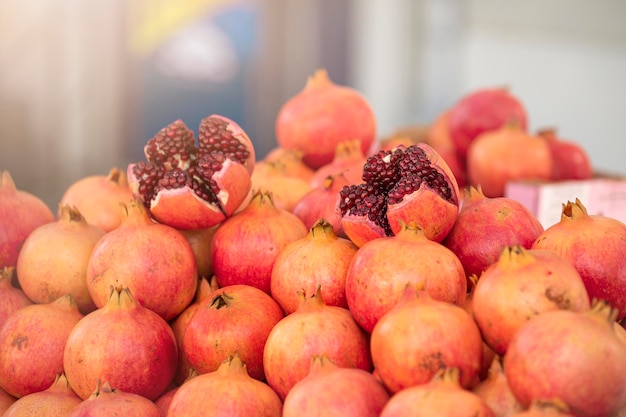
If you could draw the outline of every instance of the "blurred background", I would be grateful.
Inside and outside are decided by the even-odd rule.
[[[303,88],[307,77],[319,68],[326,68],[332,81],[358,89],[375,110],[381,138],[402,126],[427,124],[467,92],[480,87],[506,86],[526,104],[532,129],[556,126],[562,137],[582,144],[588,151],[596,170],[626,175],[626,142],[623,136],[626,107],[626,0],[615,0],[319,0],[0,0],[0,170],[9,170],[18,186],[41,197],[55,210],[63,191],[73,182],[87,175],[105,175],[110,169],[143,158],[142,147],[160,128],[179,118],[195,131],[201,118],[217,112],[238,122],[253,140],[259,159],[275,146],[274,122],[281,105]]]

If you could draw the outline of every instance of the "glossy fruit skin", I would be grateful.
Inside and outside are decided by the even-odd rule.
[[[287,149],[300,149],[303,154],[303,160],[309,167],[316,169],[332,161],[337,144],[347,139],[355,139],[360,141],[363,154],[367,154],[375,140],[376,132],[376,122],[374,113],[366,99],[354,89],[333,83],[325,70],[320,69],[311,76],[302,90],[285,102],[279,111],[275,123],[278,145]]]

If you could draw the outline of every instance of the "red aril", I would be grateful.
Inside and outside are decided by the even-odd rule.
[[[4,417],[31,417],[35,416],[44,417],[61,417],[65,416],[73,409],[83,401],[72,390],[64,374],[57,375],[51,386],[44,390],[32,393],[22,397],[11,405],[2,415]]]

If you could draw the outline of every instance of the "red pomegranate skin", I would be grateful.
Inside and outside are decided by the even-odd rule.
[[[24,293],[21,289],[17,288],[13,285],[13,281],[15,274],[15,266],[0,268],[0,298],[2,301],[0,304],[0,327],[1,327],[9,315],[15,311],[33,303]]]
[[[163,417],[160,410],[154,402],[140,395],[127,392],[111,387],[109,383],[107,382],[102,384],[98,383],[95,390],[91,395],[69,412],[66,417],[106,417],[113,416],[136,417]]]
[[[34,392],[22,397],[11,405],[2,416],[7,417],[30,417],[34,416],[53,417],[61,417],[66,415],[73,409],[83,401],[77,396],[71,388],[64,374],[58,374],[55,380],[50,387],[42,391]],[[0,406],[0,414],[3,410]]]

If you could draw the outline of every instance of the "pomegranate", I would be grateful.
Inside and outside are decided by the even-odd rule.
[[[378,417],[383,407],[389,399],[389,394],[376,378],[370,373],[361,369],[353,368],[343,368],[336,366],[326,355],[313,356],[309,372],[306,377],[294,385],[285,398],[282,417],[337,416],[372,417]]]
[[[626,318],[626,255],[626,225],[615,219],[598,215],[588,215],[586,208],[580,200],[576,198],[575,202],[569,201],[562,206],[562,212],[560,221],[546,229],[531,246],[535,249],[544,249],[554,252],[571,263],[580,274],[589,295],[590,299],[600,299],[608,301],[613,307],[618,309],[618,319]]]
[[[593,173],[590,158],[587,152],[582,146],[575,142],[563,139],[558,136],[556,129],[550,128],[538,130],[537,134],[546,140],[549,146],[553,160],[553,167],[551,179],[555,181],[570,180],[582,180],[591,178]]]
[[[356,184],[361,183],[362,169],[367,159],[361,147],[361,142],[358,140],[345,140],[338,143],[335,150],[334,156],[332,161],[318,168],[310,181],[311,187],[316,188],[322,186],[325,180],[329,176],[334,176],[341,173],[347,180],[351,184]]]
[[[458,368],[460,373],[460,384],[467,389],[472,385],[477,377],[482,360],[483,348],[480,332],[472,318],[464,309],[452,303],[434,300],[425,290],[416,290],[412,285],[407,285],[398,303],[378,321],[371,334],[371,354],[373,363],[379,377],[390,392],[396,393],[404,388],[427,383],[441,369],[452,367]]]
[[[524,408],[517,400],[513,394],[508,384],[502,365],[502,357],[496,356],[493,360],[489,369],[488,376],[472,389],[475,394],[480,397],[493,412],[495,417],[510,417],[524,410]]]
[[[48,206],[38,197],[26,191],[17,189],[12,177],[8,171],[1,171],[0,176],[0,230],[3,230],[0,234],[0,268],[7,266],[16,266],[18,254],[25,239],[34,229],[46,223],[54,221],[54,215]]]
[[[315,172],[314,170],[303,162],[303,154],[301,150],[297,149],[286,149],[279,146],[269,151],[261,161],[256,162],[262,166],[265,163],[277,162],[285,168],[285,175],[300,178],[308,182],[309,183]],[[255,172],[257,168],[255,163]]]
[[[457,181],[459,187],[465,187],[467,184],[467,178],[465,158],[462,158],[457,151],[456,145],[452,140],[450,133],[449,122],[451,110],[447,108],[437,116],[428,128],[424,141],[436,150],[447,163]]]
[[[18,400],[17,399],[9,394],[1,388],[0,389],[0,416],[2,416],[7,409],[14,403]]]
[[[413,223],[409,223],[395,236],[376,239],[363,245],[353,257],[346,274],[346,297],[349,308],[355,319],[366,331],[371,332],[378,320],[398,302],[407,284],[422,286],[436,300],[446,301],[459,305],[464,303],[467,290],[467,282],[462,265],[454,253],[441,244],[427,239],[422,230]]]
[[[363,177],[364,183],[343,187],[336,207],[342,217],[342,223],[345,233],[358,246],[362,246],[366,241],[385,236],[392,236],[402,230],[402,224],[412,221],[420,226],[428,238],[439,242],[443,240],[454,224],[459,210],[458,185],[448,166],[430,146],[425,144],[418,144],[407,147],[400,146],[392,150],[383,150],[368,158],[363,168]]]
[[[66,205],[61,208],[59,219],[36,228],[25,240],[18,258],[16,270],[20,286],[26,295],[36,303],[49,303],[66,294],[70,294],[76,302],[80,311],[85,314],[93,311],[96,307],[91,298],[87,284],[87,266],[92,252],[98,241],[104,236],[105,232],[96,226],[88,223],[80,211],[75,207]]]
[[[506,377],[513,394],[524,407],[528,407],[533,400],[559,398],[569,407],[571,413],[577,416],[589,416],[606,417],[611,416],[626,406],[626,346],[616,335],[613,325],[618,311],[612,308],[605,302],[597,302],[586,312],[577,312],[569,310],[558,310],[545,312],[532,318],[521,327],[510,342],[503,364]]]
[[[133,197],[129,185],[126,172],[113,166],[107,175],[92,175],[81,178],[70,185],[65,191],[60,200],[57,217],[63,217],[62,208],[67,205],[74,207],[83,215],[87,222],[106,232],[113,230],[121,224],[123,216],[119,209],[119,204],[129,202]]]
[[[0,414],[4,417],[31,417],[35,416],[44,417],[64,417],[83,400],[76,395],[71,388],[64,374],[58,374],[51,386],[46,389],[26,395],[15,402],[8,408],[4,414]]]
[[[315,294],[307,294],[300,292],[302,301],[298,309],[278,322],[270,332],[264,349],[263,362],[267,382],[283,400],[294,385],[308,375],[313,355],[325,354],[337,367],[350,367],[371,371],[372,366],[369,347],[369,337],[355,322],[349,310],[341,307],[326,305],[319,287]]]
[[[437,372],[430,381],[424,384],[407,388],[395,394],[387,403],[381,412],[380,417],[429,417],[436,416],[459,417],[469,416],[478,417],[495,417],[493,413],[480,397],[462,387],[459,382],[459,370],[455,368],[444,368]]]
[[[347,269],[358,248],[349,240],[338,237],[334,233],[332,225],[323,218],[313,225],[306,237],[290,243],[281,250],[276,259],[271,273],[271,295],[279,304],[285,313],[289,314],[297,310],[301,300],[298,294],[299,289],[308,294],[312,294],[320,286],[325,304],[348,308],[345,291]]]
[[[214,417],[281,417],[282,409],[282,404],[280,399],[272,389],[264,383],[249,376],[246,366],[237,354],[224,361],[216,371],[199,375],[188,380],[178,389],[171,401],[167,416],[172,417],[184,416],[189,417],[201,417],[207,415],[207,410],[211,411],[210,415]]]
[[[349,87],[336,84],[331,81],[326,70],[319,68],[307,81],[304,89],[285,102],[279,110],[276,120],[276,135],[279,146],[288,149],[300,149],[303,154],[303,161],[311,168],[316,169],[332,161],[337,144],[347,139],[360,140],[363,154],[366,154],[375,141],[376,133],[376,122],[374,113],[366,99],[357,91]]]
[[[211,247],[211,259],[215,276],[219,285],[223,287],[236,284],[244,284],[258,288],[269,294],[270,290],[272,268],[279,253],[286,245],[307,235],[308,231],[300,219],[289,211],[275,207],[271,192],[256,191],[249,204],[242,211],[231,217],[220,225],[214,234]]]
[[[201,120],[198,132],[198,147],[193,132],[179,119],[162,129],[154,137],[148,141],[144,149],[147,162],[130,163],[127,169],[129,184],[134,196],[140,199],[157,221],[179,229],[202,229],[217,225],[237,210],[247,197],[251,184],[250,176],[254,170],[255,156],[253,145],[246,133],[234,121],[219,115],[211,115]]]
[[[136,417],[162,417],[161,411],[152,401],[140,395],[134,393],[126,392],[116,388],[112,388],[108,382],[105,382],[101,385],[98,381],[97,387],[92,394],[73,409],[66,417],[102,417],[113,416]]]
[[[569,407],[558,399],[552,399],[548,400],[539,400],[533,401],[527,409],[511,415],[513,417],[575,417],[575,415],[569,412]],[[613,417],[620,417],[618,415]]]
[[[498,129],[486,132],[477,137],[472,142],[467,152],[467,168],[469,184],[474,186],[481,185],[483,193],[489,197],[499,197],[504,196],[507,183],[514,181],[526,180],[549,181],[551,177],[553,164],[552,155],[546,141],[537,136],[528,133],[516,124],[507,124]]]
[[[251,177],[252,185],[252,190],[260,190],[272,193],[274,203],[278,207],[291,212],[299,200],[312,189],[308,180],[295,176],[290,176],[286,174],[286,167],[279,162],[267,162],[255,165],[255,169]]]
[[[201,277],[198,284],[195,298],[193,302],[170,323],[173,332],[177,342],[178,358],[178,364],[174,378],[174,383],[178,385],[182,384],[189,376],[190,371],[193,369],[183,348],[183,339],[190,320],[202,301],[208,297],[219,288],[214,276],[210,279]]]
[[[79,311],[77,305],[69,294],[47,304],[35,304],[23,307],[10,315],[0,329],[0,387],[13,396],[18,397],[47,389],[54,382],[56,375],[63,372],[63,350],[71,330],[83,316]]]
[[[174,396],[180,387],[180,386],[176,385],[178,386],[174,386],[166,391],[154,401],[154,403],[160,411],[162,416],[166,417],[169,408],[172,400]],[[193,375],[197,377],[197,374]]]
[[[185,309],[195,295],[197,283],[197,269],[194,252],[189,242],[181,232],[167,225],[153,222],[142,204],[137,199],[121,205],[125,215],[122,224],[114,230],[109,232],[96,243],[88,262],[86,279],[89,292],[96,306],[101,307],[109,302],[112,287],[128,287],[137,301],[160,315],[168,322]]]
[[[464,197],[462,205],[454,225],[442,243],[456,254],[463,266],[467,276],[475,275],[480,276],[485,269],[497,261],[505,246],[519,245],[529,250],[535,240],[544,230],[543,226],[530,210],[516,200],[506,197],[486,197],[483,193],[480,185],[475,187],[471,186],[464,189]]]
[[[210,253],[210,247],[213,236],[218,226],[214,226],[206,229],[188,230],[180,230],[180,231],[190,244],[195,257],[198,277],[203,278],[201,277],[210,278],[213,274]]]
[[[292,211],[296,216],[302,220],[305,226],[310,229],[320,218],[324,218],[333,226],[333,230],[336,235],[340,237],[347,237],[343,230],[341,218],[336,211],[336,205],[339,193],[344,186],[350,185],[344,175],[340,173],[336,175],[330,175],[326,177],[321,185],[311,190],[306,194],[297,202]]]
[[[124,392],[138,394],[151,400],[155,399],[167,389],[174,376],[177,364],[177,349],[175,337],[168,323],[159,315],[136,302],[129,289],[120,287],[111,290],[109,301],[102,307],[87,315],[74,326],[68,338],[63,357],[63,363],[66,376],[73,390],[83,399],[88,399],[99,381],[106,381]]]
[[[190,365],[201,374],[217,370],[223,362],[236,353],[246,365],[247,371],[252,378],[264,380],[263,352],[266,341],[272,328],[284,317],[280,307],[269,295],[257,288],[246,285],[231,285],[214,291],[199,303],[185,330],[182,346]]]
[[[14,278],[15,266],[5,267],[0,269],[0,300],[3,300],[0,304],[0,328],[9,316],[15,311],[32,303],[32,301],[26,296],[22,290],[12,285],[12,282]]]
[[[528,122],[527,112],[523,103],[520,98],[514,95],[506,88],[480,88],[461,97],[449,110],[449,118],[448,122],[450,138],[454,144],[460,159],[465,160],[468,156],[469,148],[475,139],[481,134],[498,129],[505,125],[513,122],[519,126],[522,130],[526,131]]]
[[[567,261],[553,252],[536,249],[525,249],[518,245],[506,247],[497,261],[481,275],[473,292],[473,315],[487,344],[499,355],[504,355],[512,338],[522,325],[534,316],[557,309],[565,309],[580,312],[590,309],[590,300],[581,277],[573,266]]]

